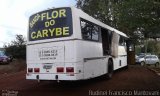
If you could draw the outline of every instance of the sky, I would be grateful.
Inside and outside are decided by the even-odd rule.
[[[76,2],[76,0],[0,0],[0,48],[3,47],[4,44],[8,44],[9,43],[13,40],[15,39],[15,35],[17,34],[24,35],[25,38],[27,38],[28,22],[30,14],[31,15],[35,13],[49,8],[58,7],[71,6],[75,6]]]

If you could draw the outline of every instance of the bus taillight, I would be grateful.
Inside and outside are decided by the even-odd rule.
[[[40,72],[40,68],[34,68],[34,72]]]
[[[66,67],[66,72],[69,73],[67,72],[71,73],[69,72],[74,72],[74,67]]]
[[[28,68],[28,72],[33,72],[33,68]]]
[[[57,72],[64,72],[64,68],[62,67],[57,67]]]

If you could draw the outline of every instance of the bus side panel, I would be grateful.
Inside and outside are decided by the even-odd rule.
[[[74,69],[74,73],[78,74],[76,77],[77,80],[83,79],[83,61],[77,58],[77,51],[78,51],[80,50],[77,50],[77,45],[78,47],[79,43],[77,40],[73,40],[71,41],[65,41],[65,63],[66,61],[65,67],[72,67],[73,66],[75,70]],[[81,53],[82,51],[83,50],[80,51]]]
[[[96,43],[91,41],[87,41],[79,40],[77,44],[78,44],[77,47],[77,59],[82,60],[83,62],[83,69],[84,79],[87,79],[99,76],[105,74],[107,71],[107,62],[106,58],[101,58],[99,57],[103,57],[102,50],[102,44],[97,42]]]
[[[126,46],[118,46],[118,57],[117,58],[113,58],[114,70],[127,66],[127,57]]]
[[[123,67],[127,66],[127,56],[118,56],[117,58],[113,58],[114,70],[116,70]]]
[[[108,60],[105,59],[101,59],[103,60],[91,60],[84,62],[84,79],[94,78],[95,77],[100,76],[104,74],[106,74],[107,68],[106,64],[107,65],[106,61]]]

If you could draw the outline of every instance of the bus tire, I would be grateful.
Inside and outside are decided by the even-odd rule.
[[[108,62],[108,69],[107,78],[110,79],[112,78],[113,72],[113,63],[112,59],[109,59]]]

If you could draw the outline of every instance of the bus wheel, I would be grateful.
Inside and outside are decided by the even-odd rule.
[[[107,78],[111,79],[113,74],[113,63],[111,59],[109,59],[108,62],[108,69]]]

